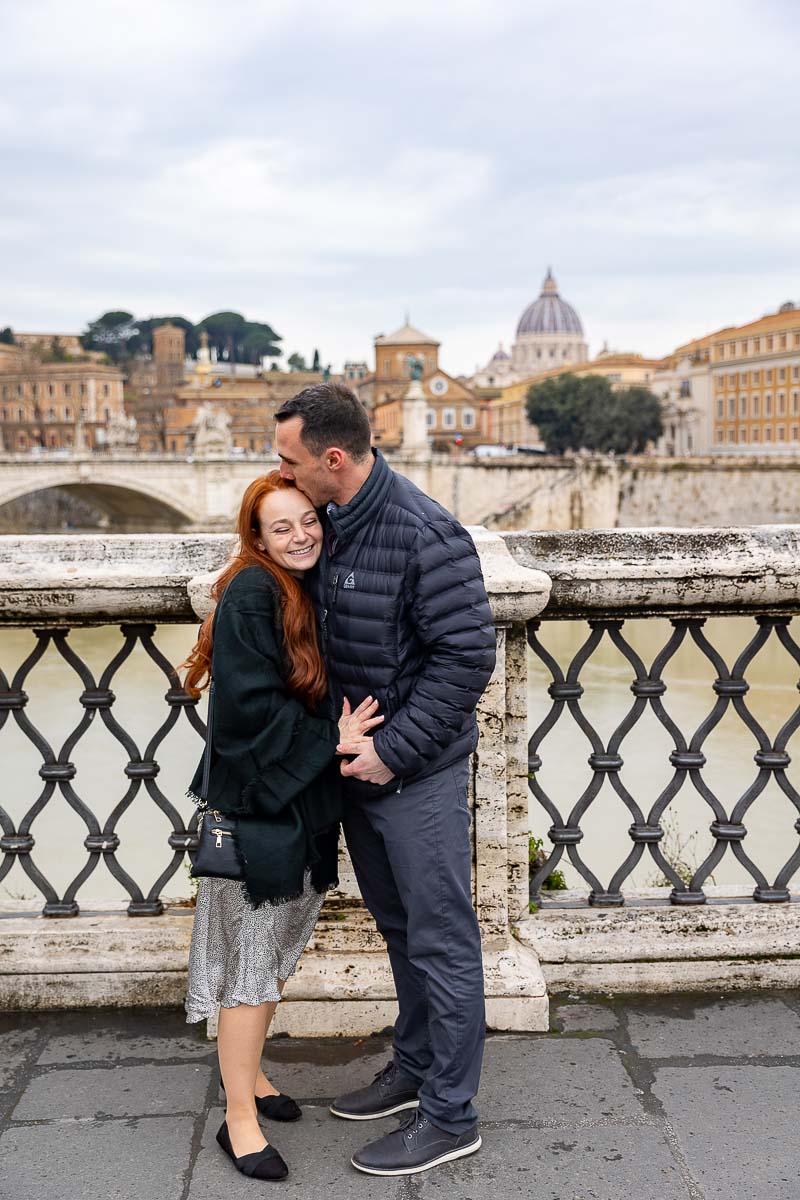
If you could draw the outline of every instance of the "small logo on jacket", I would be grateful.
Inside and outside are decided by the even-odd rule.
[[[354,590],[356,585],[355,582],[355,577],[352,571],[347,577],[342,585],[344,589]]]

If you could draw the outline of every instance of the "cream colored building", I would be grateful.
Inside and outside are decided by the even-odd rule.
[[[666,357],[655,373],[650,387],[661,401],[664,432],[656,448],[658,453],[670,456],[677,455],[705,454],[711,452],[713,433],[711,415],[711,377],[709,368],[711,337],[707,336],[685,344]]]

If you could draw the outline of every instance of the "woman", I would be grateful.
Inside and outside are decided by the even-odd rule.
[[[311,605],[300,580],[317,562],[324,533],[309,497],[274,472],[254,481],[244,494],[238,518],[239,550],[211,589],[217,604],[186,663],[185,690],[197,697],[213,673],[215,692],[207,807],[238,818],[237,848],[244,880],[200,878],[191,946],[186,1010],[189,1023],[210,1017],[219,1005],[218,1056],[226,1098],[226,1117],[216,1139],[242,1173],[264,1179],[283,1179],[289,1171],[281,1155],[265,1141],[256,1112],[282,1121],[299,1118],[301,1109],[273,1086],[260,1069],[264,1040],[285,983],[294,970],[317,919],[327,889],[336,885],[340,798],[336,743],[367,732],[382,720],[370,698],[351,713],[346,699],[338,724],[334,718]],[[188,791],[194,799],[200,795],[202,759]]]

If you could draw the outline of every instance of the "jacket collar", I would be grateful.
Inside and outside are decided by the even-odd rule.
[[[366,525],[375,518],[387,499],[392,484],[393,472],[379,450],[372,448],[374,462],[369,475],[357,493],[347,504],[340,506],[330,503],[326,510],[329,521],[337,538],[342,542],[349,541]]]

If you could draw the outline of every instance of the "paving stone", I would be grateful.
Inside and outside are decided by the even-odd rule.
[[[190,1159],[193,1120],[189,1117],[165,1116],[132,1120],[54,1122],[46,1126],[20,1126],[9,1129],[0,1138],[0,1159],[3,1165],[3,1180],[0,1186],[0,1197],[21,1200],[174,1200],[181,1196]]]
[[[215,1042],[199,1041],[191,1037],[156,1036],[150,1037],[126,1037],[107,1030],[93,1030],[86,1033],[50,1037],[38,1061],[39,1065],[113,1061],[135,1058],[155,1061],[178,1058],[205,1059],[216,1053]]]
[[[289,1178],[280,1184],[281,1195],[296,1200],[349,1200],[350,1196],[365,1200],[396,1200],[399,1181],[362,1174],[349,1165],[351,1155],[366,1142],[396,1127],[397,1121],[393,1118],[365,1123],[337,1120],[324,1109],[307,1107],[301,1120],[291,1123],[263,1122],[265,1137],[280,1151],[290,1168]],[[187,1200],[217,1200],[236,1191],[237,1196],[264,1196],[264,1182],[242,1177],[214,1140],[224,1116],[224,1109],[211,1110],[203,1135],[202,1148],[194,1165]]]
[[[797,1054],[800,1046],[800,1016],[777,998],[737,998],[709,1004],[701,1002],[660,1005],[660,1012],[648,1006],[629,1010],[628,1027],[631,1040],[640,1054],[650,1058],[705,1055],[736,1056],[775,1056]]]
[[[800,1195],[800,1158],[797,1145],[797,1099],[800,1088],[800,1068],[739,1065],[656,1069],[655,1095],[660,1099],[680,1141],[688,1163],[701,1186],[705,1200],[729,1200],[733,1197],[763,1200],[797,1200]]]
[[[476,1102],[481,1120],[495,1121],[516,1119],[561,1121],[570,1124],[601,1117],[637,1119],[643,1112],[615,1047],[606,1039],[536,1038],[489,1038],[486,1048],[480,1091]]]
[[[263,1070],[278,1089],[298,1099],[329,1100],[346,1091],[350,1091],[370,1083],[377,1071],[384,1067],[392,1056],[390,1039],[377,1037],[360,1039],[277,1039],[268,1041],[263,1060]]]
[[[551,1027],[565,1032],[584,1031],[608,1031],[617,1029],[619,1025],[618,1017],[612,1009],[604,1006],[577,1003],[553,1006],[551,1020]]]
[[[0,1037],[0,1091],[4,1091],[13,1085],[19,1071],[24,1065],[39,1034],[38,1029],[11,1030],[3,1033]]]
[[[149,1065],[107,1069],[53,1070],[37,1075],[28,1085],[12,1115],[14,1120],[41,1120],[66,1117],[143,1116],[170,1113],[193,1113],[201,1111],[205,1105],[211,1068],[203,1065],[160,1066]]]
[[[629,1196],[646,1200],[687,1200],[688,1191],[661,1131],[650,1127],[629,1127],[555,1130],[492,1129],[483,1134],[483,1147],[477,1154],[417,1176],[417,1200],[477,1200],[488,1195],[510,1200],[619,1200]]]

